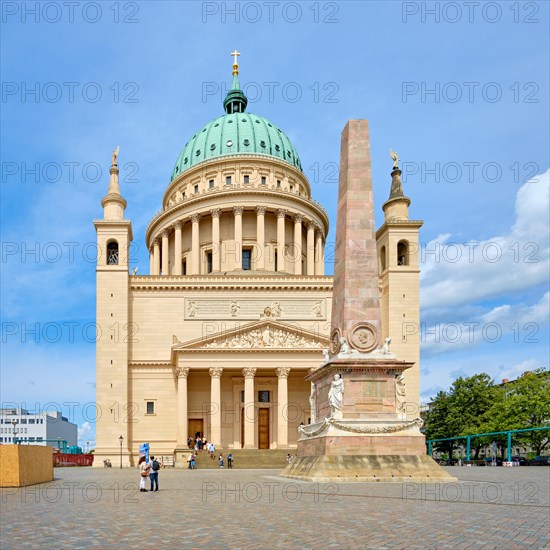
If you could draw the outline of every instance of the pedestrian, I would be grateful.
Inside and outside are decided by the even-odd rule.
[[[187,440],[188,448],[190,449],[192,448],[193,440],[190,435]]]
[[[229,452],[227,456],[227,461],[228,469],[232,469],[233,456],[231,452]]]
[[[191,462],[192,464],[193,454],[194,453],[190,452],[187,460],[188,464],[188,469],[191,469],[192,467]]]
[[[224,454],[220,453],[219,458],[219,465],[220,469],[223,469],[224,467],[224,460],[223,455]]]
[[[206,448],[207,440],[207,439],[204,435],[202,438],[202,448]]]
[[[214,457],[215,451],[215,447],[214,443],[210,443],[210,455],[211,459],[212,459],[216,458]]]
[[[151,454],[149,464],[150,469],[149,473],[150,481],[150,490],[151,492],[159,490],[159,485],[158,481],[159,471],[161,466],[159,461],[154,459],[156,458]]]
[[[196,469],[196,463],[195,461],[196,457],[194,453],[191,457],[191,469]]]
[[[293,458],[290,453],[288,453],[286,459],[287,457],[287,463],[290,464],[292,462]]]
[[[145,488],[145,481],[149,474],[150,468],[146,460],[146,456],[141,456],[138,462],[138,466],[140,471],[140,492],[148,492]]]

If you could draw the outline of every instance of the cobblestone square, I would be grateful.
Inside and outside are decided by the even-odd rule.
[[[401,484],[319,484],[290,481],[278,476],[279,470],[185,470],[163,469],[160,473],[160,492],[139,493],[139,473],[133,469],[64,468],[55,470],[55,482],[18,489],[2,489],[1,549],[5,550],[31,548],[222,548],[226,549],[279,548],[470,548],[550,548],[549,520],[550,469],[545,467],[495,468],[452,467],[447,470],[459,479],[458,483],[434,484],[405,483]]]

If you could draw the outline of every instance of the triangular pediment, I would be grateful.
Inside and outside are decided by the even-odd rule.
[[[219,333],[206,338],[202,338],[183,343],[177,341],[172,347],[173,352],[184,351],[211,350],[238,351],[249,350],[284,350],[288,351],[321,350],[329,347],[329,339],[309,330],[304,330],[295,324],[281,322],[270,319],[266,319],[246,324],[236,329]]]

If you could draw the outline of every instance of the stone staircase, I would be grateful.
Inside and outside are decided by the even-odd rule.
[[[231,449],[233,457],[233,469],[282,469],[286,467],[287,463],[287,453],[295,454],[295,449]],[[211,459],[209,455],[204,451],[197,453],[196,464],[197,469],[219,469],[219,463],[218,459],[220,452],[224,454],[224,468],[227,469],[227,456],[228,450],[217,448],[215,454],[215,458]]]

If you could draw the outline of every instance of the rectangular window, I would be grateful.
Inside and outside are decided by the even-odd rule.
[[[186,260],[183,260],[182,265],[182,274],[184,275],[188,274],[186,272],[187,264]]]
[[[209,181],[209,188],[213,188],[214,186],[214,180],[212,179],[210,180]]]
[[[243,389],[241,392],[241,402],[245,403],[244,402],[244,397],[245,393]]]
[[[27,424],[27,419],[21,419],[21,424]]]
[[[262,390],[258,392],[258,402],[261,403],[269,403],[270,401],[270,391]]]
[[[43,441],[43,437],[40,436],[36,438],[36,441]]]
[[[35,424],[35,419],[29,419],[28,422],[30,424]]]
[[[263,176],[261,178],[261,185],[266,185],[267,181],[266,183],[266,178],[267,177]]]
[[[212,252],[207,252],[206,254],[207,272],[207,273],[211,273],[213,269],[212,256]]]
[[[194,185],[194,193],[198,193],[199,189],[199,186],[198,185]]]
[[[232,180],[231,176],[226,176],[226,185],[230,185],[232,184]]]
[[[35,441],[35,437],[32,437],[32,436],[28,438],[29,442],[33,442]]]
[[[249,175],[244,175],[244,184],[249,184]]]
[[[277,180],[277,188],[280,188],[281,186],[281,180]]]
[[[242,252],[242,269],[245,270],[251,270],[251,249],[243,249]]]
[[[275,252],[274,257],[274,270],[275,272],[278,271],[278,257],[277,252]]]
[[[155,414],[155,403],[152,401],[148,401],[146,404],[146,414]]]

